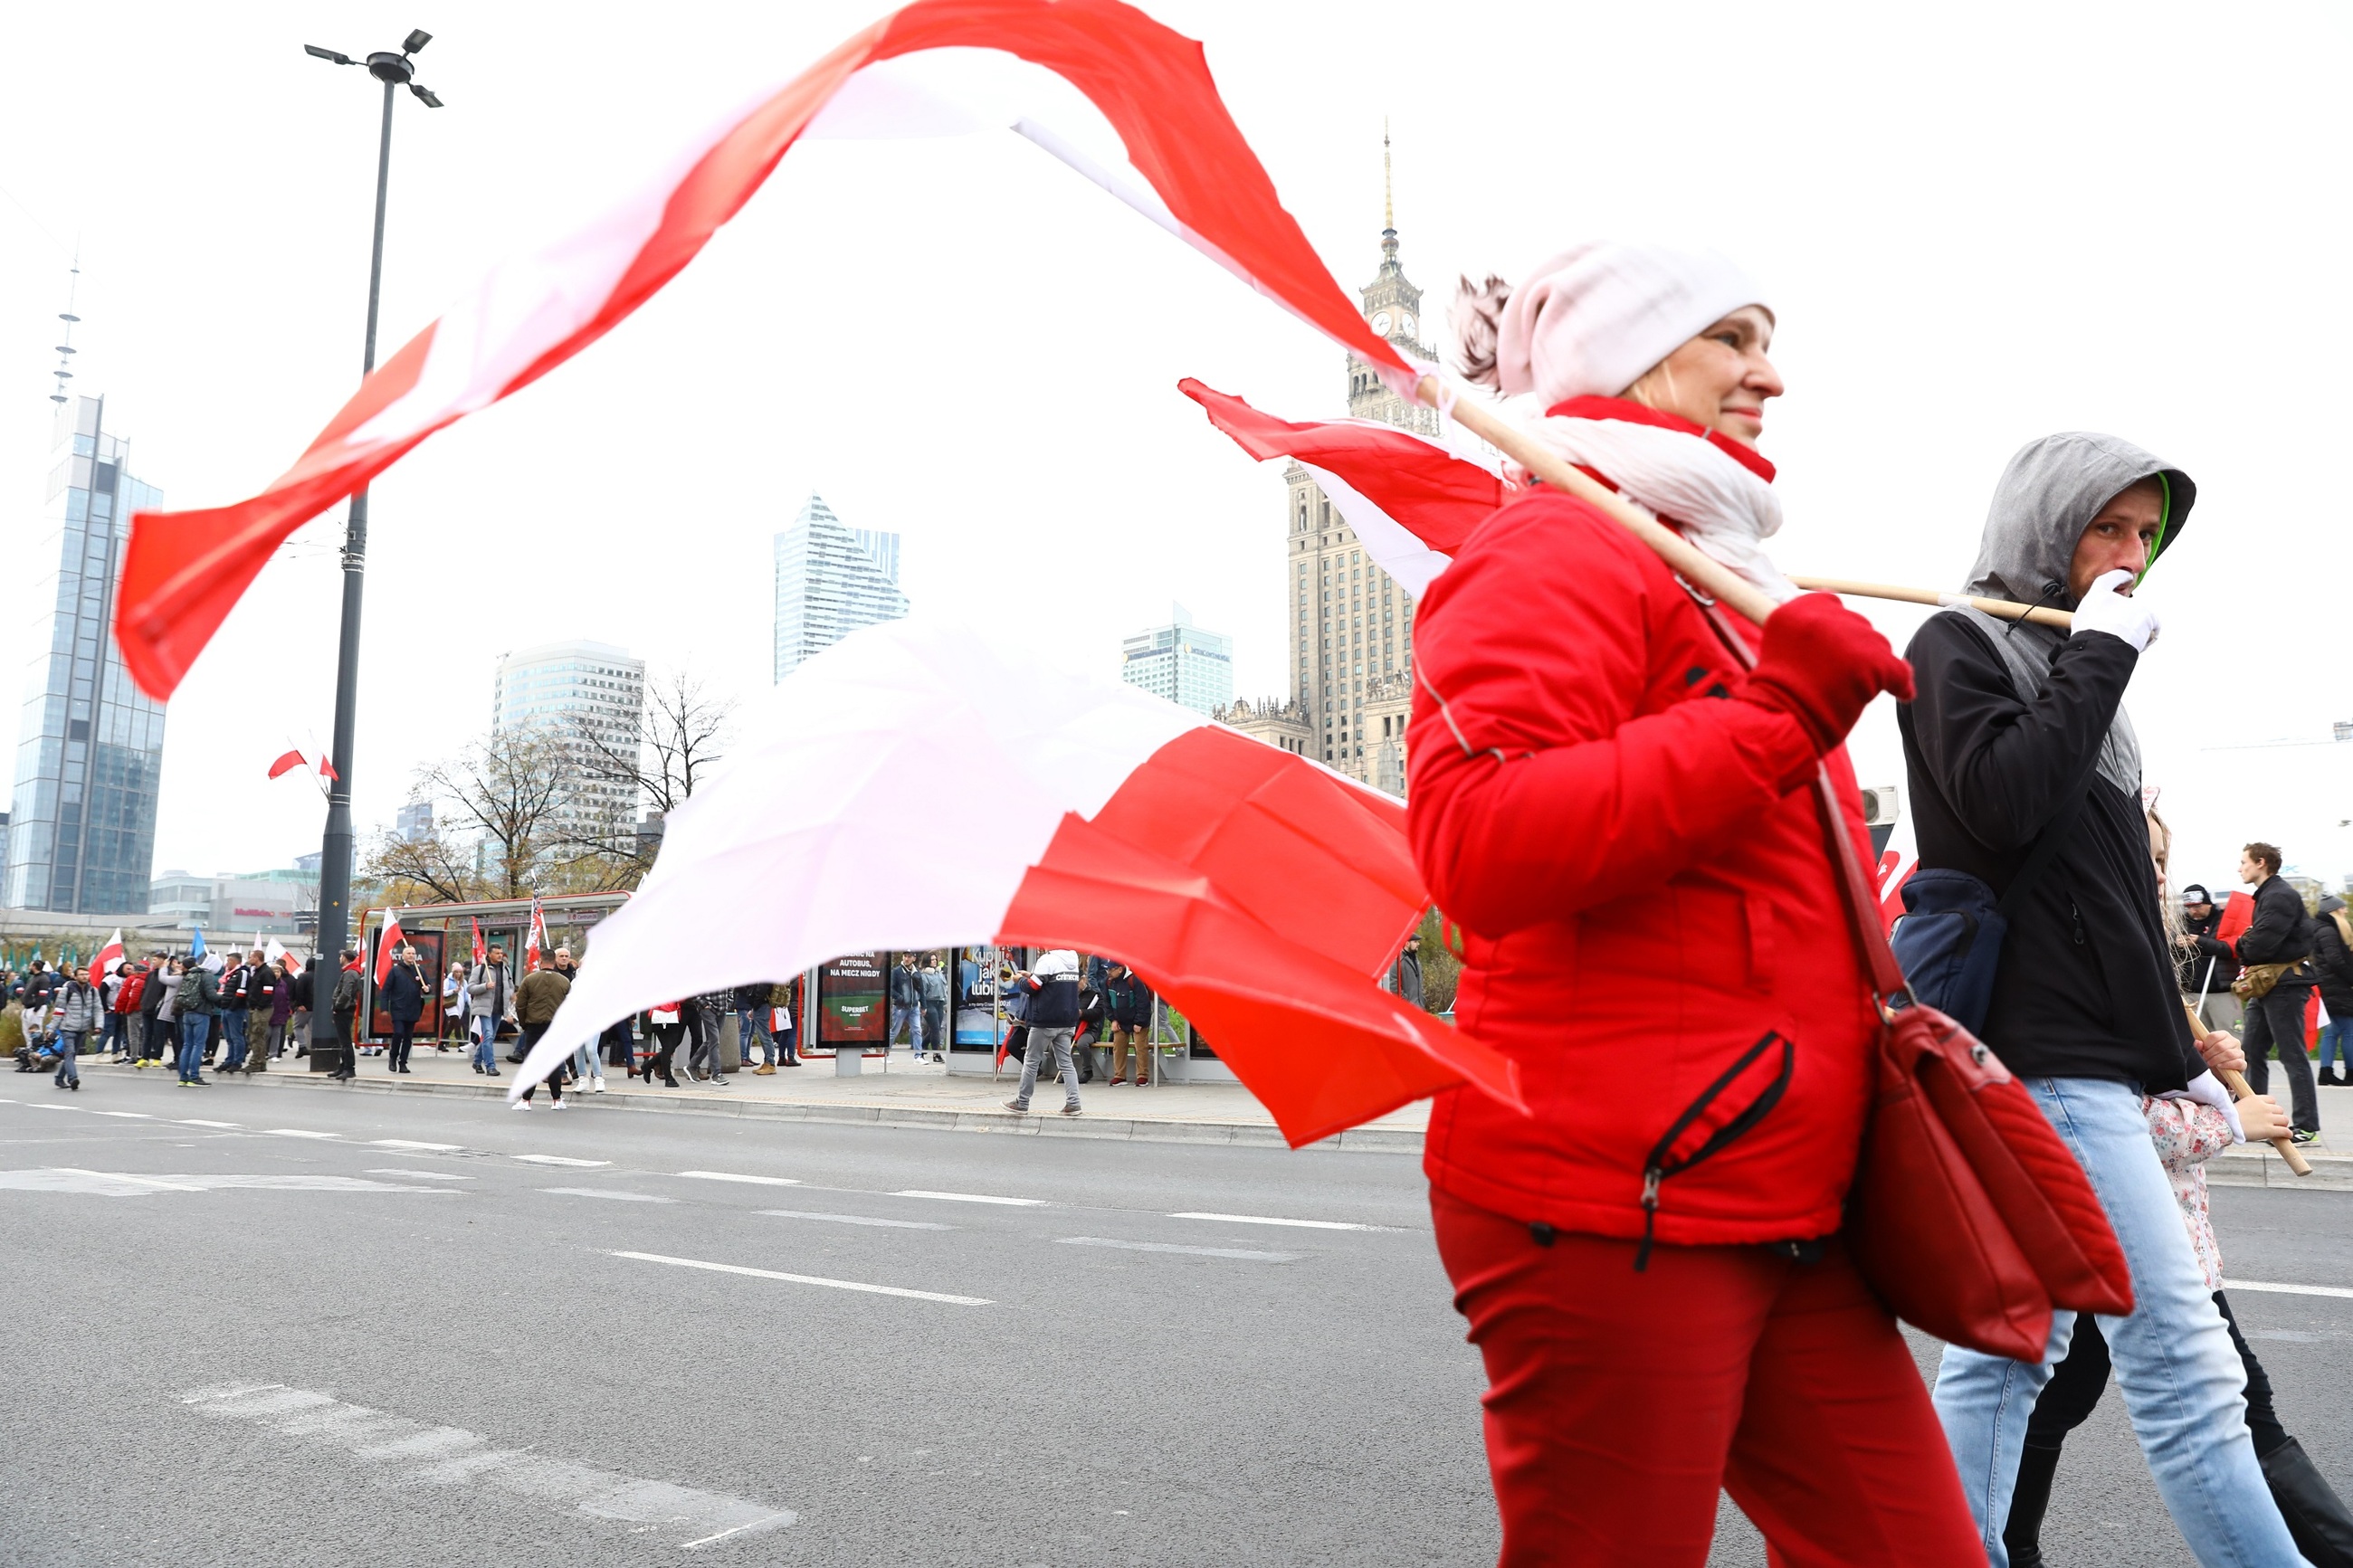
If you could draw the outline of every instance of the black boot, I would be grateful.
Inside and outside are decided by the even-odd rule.
[[[2353,1518],[2295,1439],[2292,1438],[2260,1459],[2268,1486],[2298,1549],[2314,1568],[2353,1568]]]
[[[2044,1560],[2039,1545],[2040,1529],[2044,1516],[2062,1448],[2028,1446],[2022,1448],[2020,1469],[2002,1537],[2011,1568],[2043,1568]]]

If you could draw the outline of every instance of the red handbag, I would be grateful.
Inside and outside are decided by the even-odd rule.
[[[2045,1352],[2053,1307],[2122,1316],[2133,1309],[2129,1269],[2103,1210],[2080,1167],[2026,1090],[1983,1044],[1948,1016],[1912,999],[1879,920],[1879,910],[1826,766],[1814,782],[1817,802],[1883,1026],[1875,1046],[1873,1096],[1844,1228],[1858,1266],[1895,1315],[1945,1342],[2015,1360],[2040,1361]]]
[[[1881,1298],[1898,1317],[1945,1342],[2010,1359],[2038,1362],[2044,1356],[2053,1307],[2116,1315],[2130,1313],[2133,1299],[2128,1267],[2108,1221],[2083,1171],[2021,1084],[1960,1023],[1915,999],[1888,943],[1877,900],[1825,763],[1813,782],[1818,811],[1882,1025],[1873,1053],[1873,1095],[1843,1226],[1851,1255]],[[1715,601],[1684,584],[1741,667],[1753,668],[1757,657]]]

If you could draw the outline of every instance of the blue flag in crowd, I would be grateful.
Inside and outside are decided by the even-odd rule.
[[[200,928],[195,931],[191,946],[191,959],[200,960],[205,956],[206,950],[203,933]]]

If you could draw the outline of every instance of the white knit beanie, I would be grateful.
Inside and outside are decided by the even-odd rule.
[[[1498,321],[1496,363],[1501,390],[1507,394],[1535,393],[1546,406],[1579,395],[1617,395],[1704,328],[1743,306],[1763,304],[1762,289],[1745,271],[1719,253],[1597,241],[1578,246],[1547,261],[1511,293]]]

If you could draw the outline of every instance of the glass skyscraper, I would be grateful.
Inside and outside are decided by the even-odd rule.
[[[775,603],[773,679],[779,680],[810,657],[860,627],[906,616],[911,605],[899,586],[900,534],[847,528],[819,496],[812,493],[787,530],[775,536]]]
[[[1126,638],[1123,642],[1123,680],[1198,711],[1215,715],[1233,701],[1232,637],[1198,628],[1182,605],[1172,605],[1172,623]]]
[[[36,652],[28,668],[7,845],[4,902],[10,907],[93,913],[141,913],[148,909],[164,726],[164,708],[138,691],[111,633],[114,602],[132,513],[161,506],[163,492],[132,476],[128,442],[104,428],[104,399],[72,395],[57,411],[52,467],[37,541],[26,558],[46,570],[22,600],[38,627]]]

